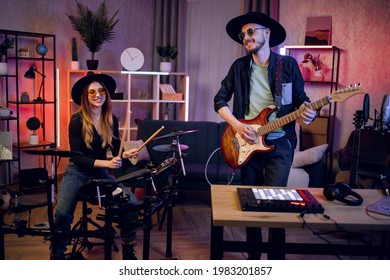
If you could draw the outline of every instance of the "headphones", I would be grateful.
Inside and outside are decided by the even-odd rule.
[[[351,206],[358,206],[362,204],[363,202],[363,198],[357,193],[353,191],[352,192],[351,186],[347,183],[342,183],[338,182],[338,183],[328,185],[323,189],[323,193],[326,199],[331,200],[329,201],[337,200]],[[350,199],[346,198],[349,196],[354,197],[354,199]]]

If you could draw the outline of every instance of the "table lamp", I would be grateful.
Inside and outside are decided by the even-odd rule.
[[[38,96],[37,98],[32,101],[39,103],[42,102],[45,102],[45,100],[41,98],[41,92],[43,87],[44,81],[44,77],[45,79],[46,75],[44,75],[38,71],[35,64],[32,64],[29,69],[25,74],[24,77],[31,79],[35,79],[35,72],[42,76],[42,80],[39,91]]]

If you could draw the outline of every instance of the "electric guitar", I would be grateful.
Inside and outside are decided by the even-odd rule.
[[[271,105],[262,110],[256,117],[250,120],[240,119],[241,122],[251,125],[255,132],[258,142],[252,145],[245,142],[245,140],[234,130],[232,126],[228,125],[221,139],[221,148],[224,159],[227,165],[233,169],[237,169],[243,166],[255,152],[269,152],[273,150],[275,146],[267,146],[264,141],[264,137],[269,133],[301,117],[302,110],[300,109],[267,123],[268,116],[277,108],[273,105]],[[333,91],[330,95],[310,104],[309,106],[312,110],[316,110],[333,102],[342,102],[354,95],[364,93],[363,88],[359,85],[351,86],[339,90]]]
[[[358,184],[358,167],[359,157],[360,145],[361,131],[361,127],[363,124],[363,111],[359,110],[357,110],[354,116],[354,120],[353,124],[355,125],[355,129],[353,143],[353,147],[351,163],[350,177],[349,179],[350,183]]]

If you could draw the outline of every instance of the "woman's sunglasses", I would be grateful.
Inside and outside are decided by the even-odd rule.
[[[97,91],[93,89],[89,90],[88,91],[88,96],[93,97],[95,97],[97,94],[98,92],[100,96],[104,96],[106,94],[106,90],[103,88],[99,88]]]

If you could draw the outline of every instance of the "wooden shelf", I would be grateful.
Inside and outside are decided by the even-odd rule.
[[[313,103],[314,102],[325,96],[319,92],[325,92],[329,94],[338,89],[339,75],[340,49],[334,46],[325,46],[317,45],[313,46],[307,45],[302,46],[284,46],[281,50],[281,54],[289,55],[295,58],[300,66],[301,72],[306,84],[311,86],[312,91],[309,92],[305,86],[305,90]],[[329,181],[331,177],[333,161],[332,159],[333,149],[334,127],[336,113],[336,103],[330,103],[328,106],[321,109],[321,117],[318,117],[307,129],[307,126],[303,125],[303,134],[310,134],[310,138],[314,139],[312,143],[308,143],[306,148],[315,145],[328,143],[328,150],[326,156],[326,174]],[[309,52],[313,55],[319,55],[319,58],[322,59],[323,67],[323,78],[317,79],[313,76],[311,67],[314,67],[309,61],[307,67],[303,67],[303,61],[304,55]],[[316,95],[320,95],[315,98]],[[322,91],[321,89],[326,89]]]
[[[135,119],[164,119],[165,107],[172,104],[175,112],[173,118],[174,120],[188,121],[189,80],[188,74],[181,72],[174,72],[170,73],[166,72],[148,71],[128,71],[106,70],[96,70],[95,73],[107,74],[113,77],[117,83],[117,92],[123,92],[123,100],[112,99],[113,107],[113,113],[120,119],[120,131],[127,134],[124,140],[136,140],[137,124]],[[73,84],[79,79],[87,74],[88,70],[67,70],[67,90],[69,103],[68,108],[68,121],[78,107],[72,100],[70,95]],[[182,100],[164,100],[161,98],[160,85],[163,79],[166,80],[175,87],[176,91],[182,93],[183,97]],[[131,112],[128,127],[123,127],[127,112]]]

